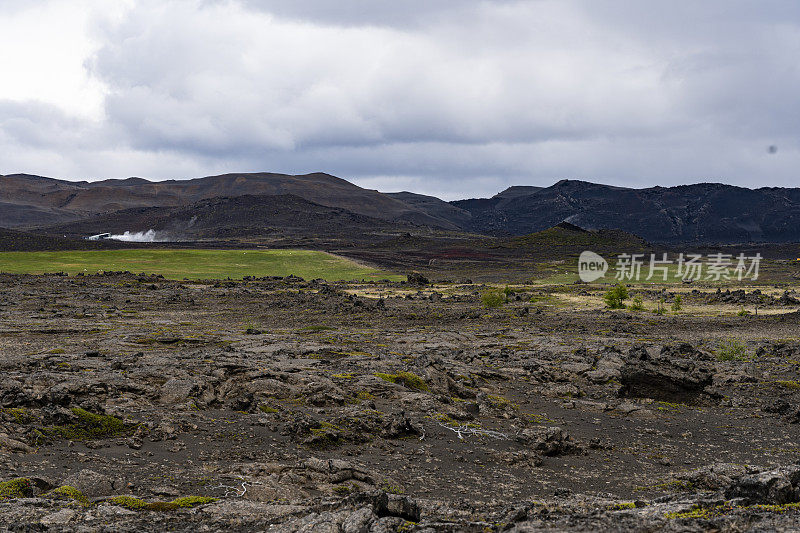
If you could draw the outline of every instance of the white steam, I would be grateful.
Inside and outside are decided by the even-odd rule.
[[[162,236],[158,236],[155,230],[151,229],[143,232],[134,232],[126,231],[122,234],[113,234],[108,238],[116,240],[131,242],[165,242],[170,240]]]

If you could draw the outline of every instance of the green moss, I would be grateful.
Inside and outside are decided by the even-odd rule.
[[[384,492],[394,494],[401,495],[406,494],[402,487],[399,486],[392,483],[388,480],[384,480],[380,485],[380,489]]]
[[[331,377],[333,378],[349,380],[356,379],[355,375],[351,373],[342,373],[338,374],[333,374]]]
[[[129,496],[118,496],[105,500],[109,503],[123,507],[130,510],[143,510],[147,509],[148,505],[145,501],[138,498],[133,497]]]
[[[624,503],[620,503],[609,506],[608,509],[613,511],[616,510],[625,510],[632,509],[636,508],[636,504],[633,502],[622,502]]]
[[[527,413],[523,416],[530,422],[539,425],[543,425],[552,423],[556,422],[554,420],[549,418],[545,414]]]
[[[0,500],[28,497],[33,496],[33,485],[29,478],[17,478],[4,482],[0,482]]]
[[[691,509],[687,511],[667,513],[664,518],[671,519],[684,519],[701,518],[706,519],[724,515],[739,508],[728,505],[719,505],[712,507],[704,508],[696,505]]]
[[[487,399],[491,406],[498,409],[502,409],[509,408],[516,409],[519,407],[518,404],[512,402],[506,398],[502,396],[498,395],[488,395]]]
[[[194,496],[189,496],[185,497],[178,498],[170,502],[180,508],[189,508],[210,503],[216,502],[217,498],[210,497]]]
[[[270,414],[279,412],[279,410],[264,404],[262,404],[258,406],[259,410],[264,413]]]
[[[437,413],[429,417],[439,422],[444,424],[453,425],[458,425],[458,422],[451,417],[447,414],[443,413]]]
[[[130,510],[139,511],[169,511],[184,508],[191,508],[196,506],[215,502],[217,499],[212,497],[192,496],[181,497],[168,502],[161,501],[153,502],[147,502],[141,499],[129,496],[118,496],[106,500],[106,502],[123,507]]]
[[[73,408],[72,411],[78,420],[74,423],[62,426],[52,426],[43,428],[43,433],[47,435],[58,436],[72,440],[88,440],[101,438],[124,434],[131,430],[133,426],[125,424],[122,420],[112,416],[95,414],[80,408]]]
[[[36,419],[27,409],[23,408],[6,408],[1,410],[2,412],[11,416],[14,422],[18,424],[23,425],[29,424],[35,421]]]
[[[90,503],[87,497],[78,489],[72,486],[65,485],[52,490],[46,494],[47,497],[58,499],[72,500],[84,506],[89,506]]]
[[[311,436],[304,441],[304,444],[310,448],[315,449],[324,449],[338,445],[341,440],[341,428],[333,424],[325,422],[321,422],[318,428],[310,428]]]
[[[395,374],[381,373],[375,373],[376,376],[388,382],[399,384],[414,390],[425,391],[429,390],[428,386],[422,378],[410,372],[401,371]]]
[[[780,380],[773,382],[782,387],[792,390],[800,390],[800,383],[796,381],[788,380]]]
[[[800,510],[800,503],[789,503],[787,504],[778,505],[770,504],[771,505],[760,504],[752,506],[751,508],[761,510],[779,513],[783,513],[795,510]]]
[[[376,397],[370,393],[366,391],[360,391],[356,394],[356,398],[360,400],[372,400]]]
[[[353,484],[347,484],[345,485],[339,485],[333,488],[333,493],[340,495],[347,495],[355,491],[358,487]]]

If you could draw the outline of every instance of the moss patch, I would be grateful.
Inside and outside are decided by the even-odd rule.
[[[52,490],[45,495],[50,498],[74,501],[84,506],[89,506],[90,504],[88,499],[81,491],[74,487],[65,485]]]
[[[17,478],[4,482],[0,482],[0,500],[28,497],[33,496],[33,483],[27,478]]]
[[[421,391],[427,391],[429,390],[428,386],[422,378],[410,372],[401,371],[395,374],[381,373],[375,373],[375,375],[385,381],[402,385],[410,389]]]
[[[24,408],[5,408],[0,411],[1,413],[9,415],[13,420],[13,422],[22,425],[26,425],[35,422],[36,420],[35,416],[28,410]]]
[[[132,425],[125,424],[122,420],[112,416],[95,414],[80,408],[73,408],[72,411],[77,418],[77,422],[62,426],[52,426],[43,428],[42,431],[45,435],[58,436],[72,440],[87,440],[103,438],[127,433],[134,428]]]
[[[194,496],[181,497],[168,502],[162,501],[150,502],[137,498],[129,496],[118,496],[106,500],[106,502],[123,507],[130,510],[139,511],[169,511],[184,508],[191,508],[196,506],[216,502],[217,498],[210,497]]]

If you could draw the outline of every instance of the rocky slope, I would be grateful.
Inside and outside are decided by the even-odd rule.
[[[792,338],[798,327],[797,303],[774,301],[770,316],[658,315],[570,307],[571,297],[597,297],[601,287],[515,287],[501,309],[480,308],[480,285],[429,284],[415,275],[407,283],[335,284],[289,277],[238,281],[170,281],[151,276],[108,273],[95,276],[2,276],[0,288],[0,527],[19,530],[136,531],[176,530],[388,532],[611,531],[796,531],[800,523],[799,409],[800,345]],[[717,296],[712,290],[685,292],[684,305],[695,305]],[[642,292],[647,305],[672,292]],[[734,330],[742,346],[736,351],[725,343]]]

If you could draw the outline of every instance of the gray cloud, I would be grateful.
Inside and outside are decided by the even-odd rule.
[[[794,2],[674,2],[667,5],[621,1],[389,1],[293,2],[279,0],[168,2],[140,0],[119,20],[100,19],[91,31],[99,46],[85,64],[89,75],[105,85],[104,117],[98,121],[74,118],[37,103],[0,103],[0,150],[15,154],[3,164],[29,165],[58,177],[187,177],[227,171],[329,172],[381,190],[413,189],[452,198],[491,194],[511,184],[549,184],[565,176],[635,186],[714,180],[749,186],[795,185],[800,153],[800,68],[800,8]],[[773,144],[780,149],[773,155],[765,150]]]

